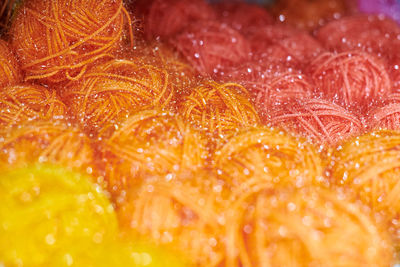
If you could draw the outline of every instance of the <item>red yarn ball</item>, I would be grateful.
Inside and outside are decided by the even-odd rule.
[[[215,14],[212,8],[203,0],[156,0],[152,2],[147,18],[145,18],[145,31],[147,39],[152,39],[156,37],[166,38],[178,33],[185,28],[188,24],[202,20],[212,20],[215,18]]]
[[[290,102],[275,110],[272,115],[269,123],[273,126],[279,126],[289,131],[293,131],[300,135],[318,143],[323,144],[335,145],[339,142],[361,133],[363,126],[362,122],[350,112],[339,106],[326,100],[316,99],[307,100],[303,99]]]
[[[258,5],[249,4],[244,2],[224,2],[213,5],[214,9],[215,10],[220,21],[241,32],[242,34],[246,34],[249,30],[249,28],[262,27],[273,23],[273,19],[266,9]]]
[[[342,106],[358,112],[365,112],[369,106],[376,102],[382,97],[391,92],[391,82],[384,64],[377,58],[367,53],[358,51],[335,54],[329,53],[324,53],[314,60],[309,66],[308,71],[316,86],[316,93],[321,96]]]
[[[222,23],[202,21],[189,26],[180,34],[176,36],[176,38],[170,41],[187,59],[198,72],[204,75],[215,75],[222,69],[231,67],[248,59],[250,52],[250,48],[246,39],[237,31]]]

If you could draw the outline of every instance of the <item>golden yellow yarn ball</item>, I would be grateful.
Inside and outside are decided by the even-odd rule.
[[[224,258],[224,226],[227,222],[223,213],[225,209],[228,195],[223,183],[210,171],[198,170],[178,175],[171,179],[161,176],[149,176],[136,186],[127,190],[125,200],[117,204],[117,212],[120,225],[129,236],[147,238],[159,244],[167,245],[187,257],[187,260],[196,266],[220,266]]]
[[[129,117],[112,135],[110,138],[104,140],[101,144],[101,160],[98,165],[104,169],[104,174],[110,191],[118,194],[123,193],[124,189],[131,187],[143,174],[151,174],[172,177],[177,174],[186,169],[194,169],[202,167],[208,155],[205,146],[205,141],[201,134],[192,129],[189,124],[184,122],[181,117],[171,113],[158,110],[146,110]]]

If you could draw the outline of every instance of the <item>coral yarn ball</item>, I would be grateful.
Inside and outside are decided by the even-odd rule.
[[[260,127],[243,131],[231,138],[228,142],[215,152],[213,158],[214,168],[218,170],[221,177],[227,177],[233,187],[243,184],[261,182],[270,186],[287,186],[287,185],[299,187],[318,182],[322,179],[322,165],[320,157],[314,147],[303,140],[291,136],[281,131],[265,127]]]
[[[400,160],[398,148],[400,144],[400,133],[396,131],[381,130],[365,134],[341,145],[336,150],[332,157],[332,161],[330,171],[330,179],[332,183],[338,186],[347,188],[353,191],[358,198],[368,205],[373,211],[382,213],[397,242],[400,238],[398,221],[400,213],[399,196],[398,192],[399,180]]]
[[[0,125],[4,127],[7,126],[11,126],[34,120],[42,120],[61,119],[66,116],[66,108],[64,104],[57,95],[55,91],[51,91],[44,87],[38,85],[23,84],[19,85],[9,86],[0,90]]]
[[[323,145],[334,145],[358,134],[362,132],[364,128],[360,119],[342,107],[327,100],[313,99],[304,99],[302,100],[298,100],[287,103],[277,108],[272,112],[269,123],[274,126],[280,127],[284,129],[298,134],[313,141]]]
[[[272,24],[273,20],[272,16],[268,13],[266,9],[258,5],[250,4],[243,2],[222,2],[214,5],[213,7],[216,12],[218,20],[224,23],[246,35],[246,34],[250,28],[256,28],[261,27]]]
[[[116,209],[122,230],[129,236],[141,236],[161,245],[165,245],[185,255],[194,266],[220,266],[224,257],[223,229],[224,217],[223,211],[226,205],[221,196],[220,190],[223,186],[212,173],[201,171],[177,177],[171,180],[166,180],[164,176],[153,177],[137,186],[131,187],[127,194],[126,200]]]
[[[206,133],[211,138],[216,138],[216,140],[220,138],[225,139],[244,128],[253,126],[258,124],[259,118],[255,109],[250,100],[250,96],[247,90],[241,85],[234,83],[220,83],[213,81],[206,81],[197,87],[193,88],[191,94],[184,98],[178,105],[178,112],[191,124],[197,129]]]
[[[101,144],[101,162],[99,162],[104,171],[109,190],[117,196],[117,197],[133,184],[137,183],[143,175],[160,175],[171,178],[183,171],[202,167],[207,156],[207,152],[205,148],[205,140],[199,133],[195,131],[177,115],[171,113],[154,110],[145,110],[129,117],[112,135]]]
[[[304,100],[310,97],[313,90],[313,86],[311,80],[305,75],[298,71],[287,71],[289,72],[281,73],[274,77],[269,77],[265,75],[259,78],[257,82],[253,86],[252,92],[254,96],[256,105],[258,109],[260,116],[266,121],[270,120],[273,116],[275,109],[279,110],[281,105],[290,105],[297,100],[302,99]]]
[[[113,60],[97,66],[84,74],[80,80],[69,84],[63,89],[62,98],[69,108],[71,113],[81,124],[88,133],[100,136],[108,136],[129,116],[136,113],[141,110],[154,107],[163,108],[167,106],[172,99],[174,94],[174,88],[167,71],[156,66],[145,64],[139,61],[121,60]]]
[[[109,58],[121,45],[125,27],[131,27],[129,18],[121,0],[109,0],[100,2],[91,0],[34,0],[23,2],[16,15],[10,29],[11,43],[21,63],[21,68],[26,74],[25,80],[41,80],[47,82],[60,82],[78,79],[100,59]]]
[[[10,85],[16,84],[22,80],[22,76],[20,68],[14,53],[11,49],[11,45],[5,41],[0,39],[0,88]]]
[[[259,185],[251,188],[238,200],[229,206],[231,216],[227,217],[228,222],[227,227],[227,266],[261,266],[266,263],[270,266],[353,266],[391,266],[394,261],[393,254],[394,250],[388,234],[383,227],[379,227],[364,211],[363,207],[352,203],[346,198],[326,189],[311,187],[299,189],[267,189]]]
[[[383,129],[396,130],[400,130],[400,95],[399,91],[394,93],[390,94],[384,99],[380,105],[377,105],[373,108],[372,108],[368,114],[368,118],[367,122],[370,129]]]
[[[215,75],[222,69],[235,65],[249,58],[250,49],[248,41],[237,31],[226,25],[218,22],[210,21],[205,21],[190,25],[174,38],[171,41],[172,45],[186,58],[199,73],[206,76]]]
[[[322,97],[332,101],[346,108],[359,112],[365,112],[368,108],[387,94],[391,92],[391,82],[384,64],[376,57],[367,53],[359,51],[345,52],[337,54],[324,53],[314,60],[308,68],[308,72],[315,84],[317,89],[316,94],[320,94]]]
[[[380,54],[392,41],[397,39],[397,37],[400,33],[400,27],[396,22],[382,15],[355,15],[332,21],[319,29],[316,34],[316,38],[330,51],[343,52],[350,50],[362,50],[369,53]]]
[[[100,266],[94,264],[105,251],[101,248],[117,235],[117,220],[112,206],[99,187],[91,183],[87,177],[60,168],[41,166],[33,166],[33,167],[18,169],[2,172],[0,182],[0,219],[3,223],[0,227],[0,256],[2,263],[8,266],[69,266],[73,263],[77,266]]]
[[[188,24],[195,24],[200,21],[209,20],[215,20],[215,13],[206,1],[202,0],[154,0],[150,7],[148,16],[145,19],[145,36],[150,40],[160,36],[163,39],[169,38],[183,30]]]
[[[80,130],[62,121],[43,121],[39,120],[22,124],[9,129],[1,129],[0,134],[1,138],[0,143],[0,165],[23,167],[38,163],[47,163],[61,166],[65,168],[77,170],[91,174],[95,171],[93,167],[94,153],[91,146],[90,141]]]
[[[278,46],[286,52],[286,56],[282,53],[280,53],[282,60],[297,60],[301,66],[306,66],[308,62],[315,58],[325,50],[318,40],[317,40],[307,32],[301,31],[287,25],[278,24],[274,24],[251,30],[248,35],[248,39],[250,43],[252,52],[254,58],[258,58],[264,54],[273,46]],[[289,56],[294,59],[288,59]]]

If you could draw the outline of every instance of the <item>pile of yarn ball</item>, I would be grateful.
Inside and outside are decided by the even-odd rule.
[[[168,266],[247,267],[270,266],[392,266],[400,261],[400,148],[400,26],[395,19],[381,14],[365,14],[371,1],[341,1],[282,0],[268,7],[235,1],[175,0],[23,0],[4,0],[0,9],[0,266]]]

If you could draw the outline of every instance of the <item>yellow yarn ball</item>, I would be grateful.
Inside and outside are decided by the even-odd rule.
[[[60,168],[40,166],[2,172],[0,179],[0,262],[6,266],[72,266],[99,266],[96,261],[104,252],[104,245],[114,240],[118,232],[116,217],[112,206],[102,191],[100,187],[91,183],[89,178]]]

